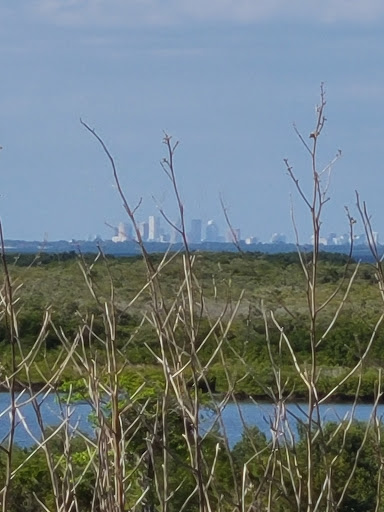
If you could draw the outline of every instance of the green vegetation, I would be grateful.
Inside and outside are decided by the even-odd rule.
[[[116,338],[118,347],[129,364],[124,370],[127,379],[144,378],[161,380],[162,372],[155,359],[159,349],[155,328],[148,322],[142,322],[143,311],[150,315],[150,290],[144,290],[134,303],[130,303],[145,285],[147,274],[142,258],[110,258],[94,262],[91,256],[82,257],[98,295],[98,302],[93,298],[84,284],[86,277],[79,266],[80,257],[73,253],[60,255],[7,256],[8,262],[12,262],[12,275],[14,288],[21,284],[22,305],[18,317],[20,342],[27,348],[32,346],[43,325],[45,308],[49,307],[51,312],[51,324],[45,336],[44,343],[31,371],[32,382],[41,383],[41,370],[45,374],[60,356],[61,344],[56,331],[60,326],[69,338],[93,316],[93,330],[100,335],[105,331],[100,313],[100,303],[108,299],[111,282],[114,286],[116,309]],[[208,337],[200,351],[202,363],[207,362],[215,346],[220,327],[211,330],[212,318],[223,310],[228,319],[239,297],[243,294],[238,310],[225,336],[223,350],[237,395],[269,396],[274,384],[270,366],[262,306],[272,311],[288,337],[299,361],[305,364],[309,357],[309,326],[305,311],[307,306],[304,291],[305,283],[297,254],[266,254],[196,253],[194,272],[204,293],[205,311],[199,323],[198,339],[202,342]],[[319,392],[323,396],[337,380],[355,366],[364,352],[382,308],[372,265],[361,264],[349,296],[333,328],[319,345],[318,354],[319,376]],[[337,254],[321,253],[319,265],[319,301],[323,300],[340,284],[339,298],[345,293],[346,284],[342,284],[347,257]],[[305,386],[293,368],[287,348],[278,351],[280,332],[269,318],[270,347],[279,361],[284,378],[290,383],[288,390],[298,397],[305,397]],[[359,398],[366,399],[373,398],[376,369],[382,367],[384,350],[384,330],[380,328],[364,365],[364,376]],[[169,304],[174,299],[183,270],[181,255],[176,255],[161,272],[162,293]],[[5,322],[0,325],[2,365],[9,369],[10,349]],[[323,336],[335,311],[335,307],[331,303],[322,313],[318,320],[318,337]],[[226,389],[226,376],[219,360],[210,367],[210,375],[217,378],[217,391]],[[358,374],[338,389],[337,397],[350,398],[354,396]],[[64,381],[80,378],[69,364],[62,375]],[[102,363],[104,355],[97,343],[93,342],[91,350],[96,350]],[[352,263],[347,272],[347,278],[354,272],[356,263]],[[161,261],[162,254],[152,257],[155,265]],[[245,377],[243,363],[239,363],[239,356],[245,362],[247,369]],[[180,327],[179,337],[183,337],[183,331]],[[22,371],[18,377],[23,380]]]
[[[340,156],[340,151],[323,169],[317,166],[318,139],[325,125],[325,97],[323,85],[310,140],[294,128],[310,159],[311,191],[304,190],[289,161],[284,159],[286,170],[307,210],[312,224],[313,247],[310,253],[265,255],[191,252],[188,246],[183,205],[175,176],[174,159],[177,144],[166,133],[163,140],[166,151],[161,165],[172,190],[179,214],[184,253],[148,255],[134,214],[121,188],[114,160],[100,136],[82,120],[83,127],[97,140],[109,161],[117,191],[136,234],[142,257],[120,259],[71,254],[31,257],[2,255],[3,285],[0,292],[0,384],[8,393],[9,407],[0,414],[10,417],[9,431],[0,444],[0,512],[30,511],[61,512],[353,512],[383,511],[383,425],[376,408],[382,397],[384,270],[366,204],[357,197],[357,206],[374,263],[360,265],[344,256],[320,252],[320,230],[332,166]],[[243,423],[243,439],[232,449],[224,429],[223,411],[230,400],[235,406],[239,398],[266,397],[274,404],[269,437]],[[344,398],[352,399],[352,410],[361,399],[373,402],[370,420],[365,423],[354,422],[353,415],[333,424],[322,421],[321,407],[325,402]],[[22,450],[15,445],[14,432],[20,422],[26,426],[17,390],[33,409],[40,436],[32,450]],[[85,399],[92,410],[93,438],[70,426],[71,403]],[[45,424],[41,407],[46,396],[57,391],[62,423],[52,431]],[[305,401],[298,418],[285,404],[300,397]],[[204,431],[202,413],[211,408],[214,424],[211,432]],[[347,211],[351,241],[356,221]]]
[[[377,490],[382,462],[380,458],[384,445],[382,438],[384,431],[380,430],[381,440],[377,438],[377,432],[366,424],[354,421],[345,434],[338,424],[328,423],[324,428],[323,439],[316,442],[314,454],[317,473],[314,485],[316,493],[320,494],[323,483],[332,467],[333,485],[331,498],[323,496],[321,510],[326,510],[327,500],[331,499],[334,509],[343,512],[370,512],[375,510]],[[215,463],[215,472],[218,483],[212,491],[211,501],[221,503],[222,510],[232,510],[228,504],[234,499],[233,492],[234,484],[231,480],[231,464],[233,464],[239,487],[241,487],[243,468],[246,467],[247,476],[252,484],[252,492],[245,498],[245,506],[256,506],[255,510],[264,510],[268,502],[268,484],[273,478],[273,468],[271,463],[270,442],[255,426],[245,430],[241,441],[234,446],[231,461],[226,453],[223,439],[213,432],[202,441],[202,451],[208,467],[212,467],[218,445],[221,449]],[[39,512],[41,508],[36,497],[52,510],[55,505],[47,462],[41,451],[32,457],[28,458],[34,451],[33,447],[29,449],[15,449],[14,467],[24,464],[16,474],[13,484],[13,496],[9,503],[9,512]],[[169,512],[178,512],[192,493],[194,486],[193,479],[184,461],[188,461],[188,453],[182,439],[181,417],[175,410],[170,412],[169,419],[173,433],[171,451],[169,491],[175,493],[169,507]],[[71,458],[74,468],[74,479],[85,473],[76,491],[76,499],[80,512],[90,511],[94,487],[96,483],[95,475],[89,467],[89,454],[81,438],[76,438],[71,445]],[[290,474],[282,469],[280,478],[279,491],[274,493],[274,511],[279,512],[295,510],[295,495],[291,490]],[[145,480],[146,463],[137,466],[137,460],[145,454],[144,432],[138,431],[130,444],[130,452],[126,454],[126,464],[129,470],[135,469]],[[305,468],[306,446],[303,428],[295,446],[286,445],[286,460]],[[63,457],[65,439],[57,437],[50,444],[50,452],[64,481],[65,467]],[[127,510],[133,508],[141,493],[140,484],[131,487],[127,500]],[[147,496],[153,510],[157,510],[159,505],[153,481]],[[161,463],[162,453],[159,431],[158,445],[154,449],[154,465]],[[193,495],[186,510],[194,511],[199,509],[198,497]],[[5,465],[4,458],[0,453],[0,487],[4,484]],[[295,476],[297,486],[300,478],[307,477],[305,473]],[[134,420],[133,411],[127,415],[126,421]],[[323,441],[327,444],[328,449],[325,455],[322,449]],[[350,478],[349,487],[345,497],[345,484]],[[146,420],[152,419],[149,413]]]

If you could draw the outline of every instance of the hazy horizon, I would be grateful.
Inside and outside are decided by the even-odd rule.
[[[348,205],[355,216],[355,189],[368,204],[376,231],[384,232],[381,192],[384,184],[381,110],[384,100],[382,28],[384,21],[384,5],[376,0],[359,1],[333,0],[310,6],[304,0],[251,3],[246,0],[201,2],[149,0],[141,3],[121,0],[84,1],[22,0],[0,8],[2,83],[1,87],[0,160],[0,215],[7,239],[43,240],[81,239],[92,233],[110,238],[111,232],[104,222],[116,225],[125,218],[107,159],[96,142],[79,123],[80,116],[104,138],[115,159],[128,200],[134,205],[142,196],[143,202],[137,216],[142,220],[162,206],[171,218],[177,217],[171,190],[159,163],[164,154],[163,129],[180,141],[176,156],[176,171],[188,218],[214,219],[225,230],[219,196],[223,197],[234,227],[240,227],[242,234],[268,240],[273,232],[282,232],[292,241],[291,196],[302,242],[310,237],[309,218],[285,171],[283,159],[288,158],[303,186],[308,190],[311,175],[309,157],[292,129],[293,121],[307,138],[313,126],[321,81],[325,83],[327,98],[327,122],[320,146],[320,162],[326,164],[340,148],[344,154],[333,170],[329,202],[325,209],[323,231],[342,234],[349,230],[343,206]],[[360,223],[355,232],[364,231]]]

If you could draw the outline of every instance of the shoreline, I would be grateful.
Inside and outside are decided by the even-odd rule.
[[[332,398],[322,403],[323,404],[344,404],[356,402],[358,404],[374,404],[377,398],[374,393],[356,397],[355,395],[342,393],[337,393],[332,396]],[[235,400],[230,400],[230,404],[237,400],[240,403],[252,402],[269,403],[276,403],[276,401],[270,396],[266,394],[247,394],[241,391],[233,393]],[[35,382],[30,385],[22,382],[14,382],[14,388],[15,392],[19,393],[23,391],[28,391],[39,392],[45,388],[46,388],[47,384],[43,382]],[[308,396],[302,393],[293,393],[293,394],[283,397],[283,402],[287,404],[296,403],[308,403]],[[10,393],[9,386],[3,382],[0,382],[0,393]],[[220,401],[224,398],[226,394],[222,392],[212,393],[213,398]],[[60,386],[60,384],[55,386],[50,385],[51,391],[52,392],[56,391]],[[319,393],[319,399],[322,400],[326,395],[326,393]],[[384,397],[378,401],[378,404],[384,404]]]

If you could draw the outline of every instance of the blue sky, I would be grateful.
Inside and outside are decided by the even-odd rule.
[[[355,188],[367,200],[376,229],[383,234],[384,146],[384,3],[380,0],[326,0],[316,3],[305,0],[204,0],[16,0],[0,8],[0,145],[0,212],[6,238],[59,240],[85,237],[89,234],[113,235],[103,222],[116,224],[125,218],[108,163],[94,139],[79,124],[80,117],[96,129],[108,145],[115,158],[126,194],[132,204],[143,198],[138,220],[154,213],[160,204],[173,219],[176,215],[172,194],[159,163],[164,154],[163,129],[180,141],[176,157],[176,168],[188,218],[214,219],[225,228],[218,195],[222,194],[235,227],[240,227],[243,236],[254,235],[265,241],[275,232],[284,232],[293,239],[290,211],[291,198],[303,242],[311,235],[308,217],[285,172],[283,159],[288,157],[304,187],[310,187],[310,163],[291,126],[294,121],[306,138],[312,130],[321,82],[325,82],[327,97],[327,121],[318,158],[323,165],[341,148],[343,156],[333,169],[329,202],[325,211],[323,230],[341,233],[348,231],[343,205],[348,205],[354,212]]]

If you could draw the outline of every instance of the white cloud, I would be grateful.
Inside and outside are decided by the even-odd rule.
[[[361,22],[372,21],[384,16],[384,2],[380,0],[324,0],[315,3],[305,0],[168,0],[36,0],[28,5],[33,11],[47,20],[61,25],[80,26],[113,26],[172,25],[187,22],[209,22],[232,21],[238,23],[252,23],[260,21],[277,19],[282,20],[298,20],[312,22],[324,22],[328,23],[344,21],[350,21]]]

